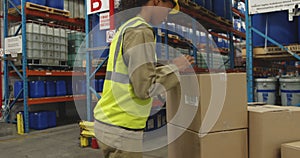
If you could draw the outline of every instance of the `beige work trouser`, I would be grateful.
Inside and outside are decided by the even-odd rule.
[[[99,146],[104,156],[103,158],[142,158],[143,156],[142,149],[143,151],[143,131],[134,131],[128,130],[121,128],[104,124],[97,121],[95,121],[94,132],[95,130],[95,135],[98,141]]]

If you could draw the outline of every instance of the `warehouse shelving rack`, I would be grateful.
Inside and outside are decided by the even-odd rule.
[[[279,43],[258,30],[256,28],[252,27],[252,17],[249,13],[249,1],[247,0],[245,0],[246,8],[246,13],[245,17],[246,21],[246,61],[247,67],[246,65],[247,73],[247,88],[248,102],[253,102],[254,100],[254,84],[253,67],[254,57],[253,52],[252,37],[252,33],[255,33],[265,38],[286,52],[290,54],[290,55],[298,60],[300,60],[300,56],[297,54],[293,52]]]
[[[26,19],[34,19],[38,18],[42,19],[46,22],[56,22],[56,24],[68,27],[69,29],[80,30],[85,30],[84,20],[70,18],[63,16],[51,14],[36,10],[31,10],[26,8],[26,0],[21,0],[21,10],[16,7],[10,0],[3,0],[4,20],[4,37],[8,37],[8,20],[17,21],[21,21],[19,28],[15,34],[15,37],[21,29],[22,31],[22,68],[21,72],[12,62],[10,59],[12,58],[7,55],[4,55],[4,77],[5,95],[4,93],[5,101],[5,109],[9,111],[16,102],[23,101],[24,111],[24,129],[25,133],[29,133],[29,125],[28,106],[35,104],[42,104],[60,102],[64,102],[76,100],[83,100],[87,97],[85,95],[73,96],[50,97],[46,98],[28,98],[28,77],[37,76],[42,76],[46,77],[50,76],[54,77],[57,76],[61,76],[70,77],[75,75],[82,76],[86,73],[79,73],[68,71],[56,71],[42,70],[38,71],[28,70],[27,60],[26,43]],[[9,76],[16,76],[20,77],[23,82],[23,88],[16,98],[16,99],[11,102],[10,96],[9,85]],[[8,3],[12,5],[16,11],[15,15],[9,14],[8,7]],[[18,99],[21,93],[23,93],[23,98]],[[14,71],[10,71],[9,66],[13,68]],[[10,122],[7,116],[5,121]],[[104,75],[99,72],[98,75]],[[16,15],[17,12],[20,15]]]
[[[209,33],[214,36],[228,40],[229,40],[229,55],[230,69],[234,69],[235,65],[234,64],[235,55],[234,50],[234,42],[238,42],[233,40],[233,36],[238,37],[242,39],[246,39],[245,33],[243,33],[239,31],[234,29],[233,26],[232,22],[229,22],[229,20],[225,20],[215,15],[212,15],[208,14],[209,11],[203,7],[199,6],[194,7],[194,4],[191,5],[190,1],[182,0],[180,2],[179,0],[180,6],[180,11],[194,18],[196,19],[194,20],[200,21],[203,26],[207,29],[213,29]],[[233,16],[233,13],[237,14],[242,17],[244,16],[244,15],[234,8],[233,8],[231,4],[231,1],[227,1],[228,5],[232,8],[232,11],[227,13],[230,20]],[[196,71],[205,72],[209,71],[208,70],[199,68],[195,68]],[[227,52],[219,48],[219,52],[222,54],[226,54]],[[229,36],[227,37],[221,35],[218,35],[217,32],[221,33],[225,33]],[[196,48],[195,50],[194,48],[193,53],[195,58],[197,58]],[[208,52],[208,58],[213,58],[211,54],[211,53]],[[194,30],[193,25],[192,23],[190,27]],[[207,65],[210,65],[210,61],[209,59]],[[194,39],[192,42],[193,43]]]

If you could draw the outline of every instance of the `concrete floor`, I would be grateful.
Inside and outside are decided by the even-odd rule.
[[[70,124],[72,125],[67,125],[49,129],[40,131],[32,131],[28,134],[22,136],[16,135],[10,136],[0,137],[0,141],[1,157],[14,158],[88,158],[97,158],[101,157],[100,150],[89,148],[83,148],[79,147],[79,129],[77,124]],[[144,153],[144,158],[167,158],[167,147],[165,147],[151,152]],[[161,141],[163,139],[159,138],[157,139]],[[1,125],[0,128],[4,128]]]

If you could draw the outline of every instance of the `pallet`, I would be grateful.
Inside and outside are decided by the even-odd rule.
[[[282,49],[276,46],[271,46],[269,47],[265,47],[267,48],[261,47],[253,48],[253,57],[256,58],[275,58],[293,58],[293,56],[289,54],[289,53]],[[283,46],[286,48],[299,55],[300,55],[300,44],[290,44],[292,45]],[[246,58],[246,48],[243,48],[242,51],[242,57],[245,58]]]
[[[48,13],[51,14],[62,15],[60,16],[70,17],[70,12],[68,11],[63,10],[49,7],[29,2],[26,2],[26,4],[25,8],[31,10],[35,10]],[[14,14],[18,14],[17,10],[15,9],[17,8],[10,8],[8,11],[8,13],[14,15]],[[18,9],[21,10],[21,6],[17,6]]]
[[[64,72],[68,70],[68,67],[66,66],[53,66],[37,65],[28,65],[28,69],[30,70],[41,71],[50,71],[48,70],[53,71],[61,71],[59,72],[63,71]]]

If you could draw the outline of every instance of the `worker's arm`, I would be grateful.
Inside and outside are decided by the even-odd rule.
[[[179,84],[178,76],[179,74],[178,69],[175,65],[171,64],[157,67],[155,61],[156,63],[156,43],[154,43],[154,34],[152,29],[144,27],[138,27],[140,28],[128,29],[126,30],[123,41],[123,54],[124,60],[128,67],[128,72],[130,76],[130,80],[132,85],[133,85],[134,91],[137,97],[144,99],[160,94],[170,89]]]

